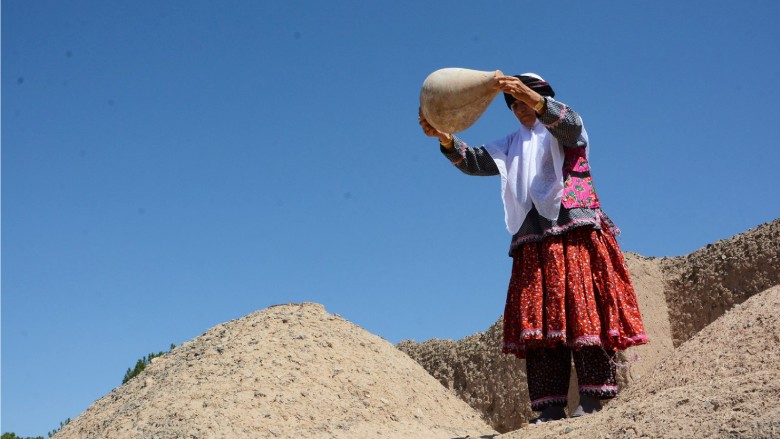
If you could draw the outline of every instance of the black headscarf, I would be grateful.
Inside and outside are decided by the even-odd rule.
[[[518,78],[527,86],[538,93],[543,96],[554,97],[555,93],[550,84],[542,78],[534,73],[527,73],[520,75],[515,75],[514,77]],[[504,92],[504,98],[508,107],[511,109],[512,104],[517,100],[511,95]]]

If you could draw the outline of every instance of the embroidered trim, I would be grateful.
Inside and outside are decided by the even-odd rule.
[[[554,226],[546,230],[542,233],[527,234],[517,238],[511,242],[510,249],[510,254],[520,245],[530,242],[537,242],[548,236],[552,236],[559,235],[573,228],[583,226],[592,225],[597,229],[607,229],[612,235],[616,237],[620,235],[621,231],[601,209],[595,208],[596,213],[595,217],[573,218],[567,223],[563,225]]]
[[[566,332],[561,330],[556,330],[552,331],[548,331],[545,337],[549,339],[561,338],[561,339],[565,340],[566,338]]]
[[[553,396],[550,396],[541,398],[531,401],[532,406],[537,405],[548,402],[566,402],[567,400],[567,395],[557,395]]]
[[[632,345],[640,342],[647,343],[649,339],[648,338],[645,332],[636,336],[626,339],[632,343]]]
[[[547,236],[554,235],[558,235],[563,233],[574,227],[578,227],[582,225],[593,225],[600,226],[600,222],[597,216],[593,218],[574,218],[567,224],[552,227],[541,234],[532,234],[521,237],[512,242],[512,246],[514,247],[519,244],[525,244],[523,243],[538,241]]]
[[[587,335],[579,337],[571,342],[567,342],[565,334],[559,337],[548,335],[543,335],[541,330],[522,330],[521,337],[526,343],[504,343],[502,349],[502,353],[524,353],[530,348],[550,346],[544,343],[558,340],[571,349],[577,349],[592,346],[599,346],[606,347],[613,350],[624,350],[630,347],[647,343],[649,340],[645,333],[630,337],[614,339],[605,338],[595,335]],[[612,337],[619,337],[618,333]],[[539,338],[544,336],[544,340]],[[529,335],[537,337],[528,337]]]
[[[540,337],[543,335],[543,331],[540,329],[526,329],[520,332],[522,333],[520,334],[521,338],[525,338],[529,336],[535,336]]]
[[[545,124],[546,127],[551,128],[556,126],[564,119],[565,115],[566,112],[568,108],[565,104],[561,103],[561,107],[562,106],[559,118],[555,121],[549,124]]]
[[[601,337],[594,335],[588,335],[579,337],[572,342],[570,346],[574,347],[597,346],[601,345]]]
[[[582,390],[591,391],[618,391],[618,386],[614,385],[581,385],[577,388],[582,391]]]
[[[597,209],[597,217],[600,227],[602,224],[606,225],[606,229],[610,231],[612,235],[616,237],[620,235],[621,231],[611,220],[601,209]]]

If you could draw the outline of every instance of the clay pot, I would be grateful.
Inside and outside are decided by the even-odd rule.
[[[422,116],[434,127],[443,132],[450,133],[456,133],[464,130],[471,126],[484,112],[495,97],[501,91],[496,87],[494,79],[496,75],[504,75],[499,71],[482,71],[459,68],[444,68],[431,73],[424,81],[420,96],[420,108]]]

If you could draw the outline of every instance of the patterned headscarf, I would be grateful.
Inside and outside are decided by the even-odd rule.
[[[550,84],[537,74],[531,73],[526,73],[519,75],[515,75],[514,77],[518,78],[527,86],[541,95],[544,96],[554,97],[555,93]],[[504,93],[504,97],[507,105],[510,109],[512,105],[516,100],[511,94]]]

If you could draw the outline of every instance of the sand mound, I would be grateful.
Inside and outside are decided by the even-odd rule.
[[[518,428],[533,416],[528,397],[524,361],[501,352],[503,320],[499,319],[488,331],[470,336],[458,341],[446,340],[431,340],[420,343],[404,340],[397,346],[421,364],[445,386],[453,390],[474,408],[483,413],[483,417],[499,432],[507,432]],[[626,258],[651,343],[631,349],[621,354],[621,361],[627,364],[635,359],[630,370],[626,367],[620,368],[620,386],[624,387],[648,372],[659,362],[670,355],[673,349],[669,318],[664,297],[663,275],[656,260],[629,253]],[[576,406],[579,397],[572,385],[569,397],[570,408]],[[572,370],[572,380],[576,380],[576,371]]]
[[[780,220],[776,220],[728,239],[716,242],[685,256],[664,259],[660,262],[667,280],[665,292],[672,324],[675,346],[681,344],[736,304],[741,303],[753,295],[780,283]]]
[[[535,425],[498,437],[524,439],[543,438],[564,435],[581,438],[629,438],[642,437],[665,438],[759,438],[780,437],[780,364],[777,360],[780,349],[780,285],[754,296],[744,303],[735,307],[681,346],[649,375],[622,394],[599,414],[589,417],[570,419],[546,425]]]
[[[487,331],[470,336],[456,342],[451,340],[430,340],[419,344],[412,341],[403,341],[397,346],[425,367],[427,371],[446,387],[454,390],[461,399],[480,412],[490,425],[499,432],[506,432],[517,428],[532,414],[528,397],[524,362],[511,355],[505,355],[501,353],[502,337],[502,321],[500,320]]]
[[[780,219],[719,242],[686,256],[671,258],[650,258],[626,252],[626,260],[651,344],[628,349],[620,355],[622,362],[631,366],[619,368],[621,388],[625,388],[640,380],[674,352],[675,343],[689,339],[691,335],[713,321],[736,303],[740,303],[754,294],[780,283]],[[531,415],[523,363],[501,353],[502,322],[500,318],[488,331],[458,340],[431,340],[421,343],[403,341],[398,345],[442,383],[483,414],[484,418],[498,431],[505,432],[519,428]],[[570,407],[576,405],[578,396],[575,392],[569,392]]]
[[[93,404],[87,411],[63,428],[56,438],[257,438],[272,437],[319,438],[412,437],[419,438],[492,437],[496,434],[482,419],[502,433],[519,428],[531,415],[522,361],[501,353],[502,320],[486,331],[459,340],[403,341],[396,347],[314,304],[276,306],[216,327],[153,362],[146,371]],[[565,435],[588,438],[673,437],[780,437],[780,361],[780,321],[780,219],[684,256],[673,258],[648,258],[633,254],[625,254],[651,344],[631,349],[622,354],[631,367],[621,367],[620,384],[625,390],[598,415],[525,428],[499,437],[532,438]],[[576,403],[576,394],[570,394],[570,404]]]
[[[96,402],[85,412],[63,428],[57,438],[239,438],[293,437],[297,438],[332,437],[342,438],[401,437],[450,438],[494,433],[475,411],[442,386],[419,365],[388,342],[337,316],[328,314],[320,304],[276,306],[218,326],[153,362],[143,373]]]

